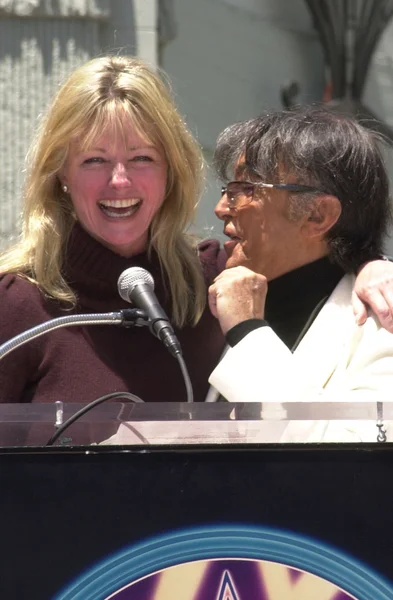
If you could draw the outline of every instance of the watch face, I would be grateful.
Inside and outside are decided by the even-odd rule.
[[[386,600],[393,597],[393,586],[366,566],[340,551],[316,540],[287,531],[249,526],[208,526],[174,531],[166,535],[158,536],[132,546],[112,556],[87,572],[59,596],[56,600],[188,600],[301,600],[306,598],[332,600]]]

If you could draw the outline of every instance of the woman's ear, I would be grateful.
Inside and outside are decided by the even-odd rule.
[[[57,181],[62,188],[66,183],[66,182],[62,172],[60,170],[56,175],[56,176]]]
[[[333,227],[338,220],[341,214],[341,204],[337,197],[330,195],[321,195],[316,198],[315,202],[311,205],[310,210],[305,226],[309,237],[324,237],[329,230]]]
[[[67,181],[65,165],[63,164],[60,168],[57,173],[57,178],[61,186],[66,185],[67,185]]]

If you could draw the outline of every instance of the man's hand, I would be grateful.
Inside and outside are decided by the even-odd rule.
[[[256,273],[243,266],[239,266],[225,270],[215,279],[213,284],[209,287],[209,306],[212,313],[215,317],[219,319],[220,325],[224,335],[234,326],[243,321],[254,318],[258,318],[263,319],[264,315],[265,302],[267,293],[267,281],[264,276]]]
[[[393,334],[393,263],[383,260],[378,260],[364,264],[357,277],[352,295],[352,305],[356,320],[359,325],[363,324],[367,318],[367,305],[371,308],[378,318],[382,326]]]

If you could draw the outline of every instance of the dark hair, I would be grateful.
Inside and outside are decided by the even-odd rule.
[[[338,198],[342,207],[340,218],[327,234],[330,260],[340,265],[347,272],[356,270],[361,264],[382,254],[382,244],[391,216],[388,178],[379,144],[382,138],[356,121],[353,117],[333,112],[321,106],[304,106],[285,111],[267,113],[257,118],[230,126],[219,137],[214,159],[216,169],[222,180],[230,179],[237,161],[244,156],[246,173],[251,177],[271,183],[280,182],[279,178],[282,173],[294,175],[297,183],[314,186]],[[306,194],[309,201],[316,194]],[[292,195],[291,201],[296,202],[296,195]]]

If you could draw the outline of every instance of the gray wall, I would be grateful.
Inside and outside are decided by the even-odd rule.
[[[189,124],[203,146],[207,161],[211,158],[217,136],[226,126],[236,121],[256,116],[265,109],[281,107],[280,96],[280,87],[292,80],[298,81],[301,91],[298,101],[314,101],[320,99],[323,86],[322,52],[303,0],[174,0],[177,37],[165,46],[162,53],[162,66],[170,76],[179,106]],[[213,208],[218,198],[219,186],[215,180],[214,174],[210,172],[207,179],[207,190],[200,207],[196,227],[197,232],[203,236],[220,234],[222,226],[213,215]]]
[[[370,67],[368,75],[364,95],[364,104],[373,110],[374,114],[390,125],[393,130],[393,19],[388,25],[382,37],[374,55]],[[386,150],[385,154],[391,183],[391,191],[393,188],[393,150]],[[389,237],[386,241],[386,253],[393,257],[393,228],[391,228],[391,233]]]
[[[321,101],[324,85],[324,71],[322,50],[307,9],[304,0],[173,0],[174,14],[177,25],[177,37],[165,46],[161,54],[163,67],[170,75],[180,108],[204,149],[206,160],[210,161],[218,133],[230,123],[255,116],[266,109],[281,108],[280,91],[282,85],[294,80],[300,84],[299,102]],[[371,63],[363,101],[375,114],[393,127],[393,21],[387,27]],[[219,196],[219,184],[212,172],[208,170],[205,193],[199,209],[195,230],[202,236],[221,236],[222,226],[212,213]],[[386,156],[388,168],[393,183],[393,152],[387,151]],[[393,237],[386,241],[386,251],[393,256]]]
[[[294,79],[300,86],[299,103],[320,100],[324,84],[323,57],[318,38],[313,28],[304,0],[20,0],[16,1],[0,0],[0,245],[5,245],[18,230],[24,158],[38,117],[61,82],[71,70],[89,58],[101,53],[118,52],[141,55],[153,64],[158,54],[162,66],[169,74],[180,110],[203,146],[207,162],[211,161],[217,135],[228,124],[257,115],[265,109],[281,107],[280,88]],[[391,22],[382,39],[371,66],[364,99],[366,104],[393,126],[393,26]],[[201,236],[220,235],[222,227],[212,213],[219,194],[219,186],[213,173],[208,169],[205,194],[199,209],[195,229]],[[393,174],[393,159],[390,154],[387,159]],[[154,19],[158,19],[158,31],[154,31]],[[393,242],[389,242],[389,250],[393,255]]]
[[[133,7],[132,0],[29,0],[13,2],[0,0],[0,216],[0,246],[4,246],[18,233],[24,160],[39,115],[43,112],[58,86],[71,70],[97,54],[120,49],[124,52],[135,53]]]

